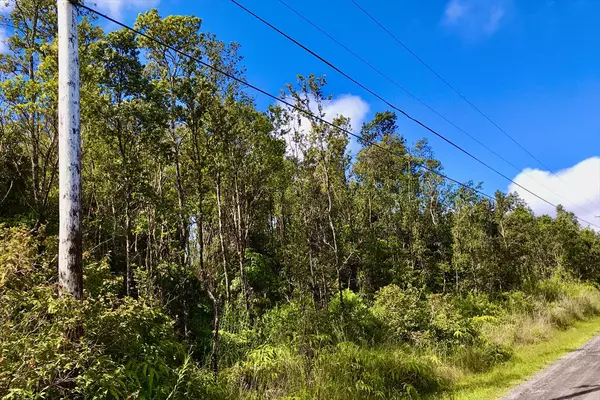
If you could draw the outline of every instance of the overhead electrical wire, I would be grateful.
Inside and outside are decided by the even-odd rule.
[[[548,200],[532,191],[504,174],[443,135],[434,129],[430,127],[418,119],[413,117],[403,110],[389,101],[346,73],[338,67],[292,37],[247,8],[235,0],[229,0],[234,4],[252,16],[301,48],[333,69],[337,72],[390,107],[400,113],[405,117],[433,134],[498,175],[542,201],[555,208],[558,207]]]
[[[388,75],[386,74],[338,40],[318,25],[305,16],[283,0],[277,0],[283,5],[299,17],[319,31],[358,60],[367,66],[392,84],[397,87],[413,99],[428,109],[449,124],[470,138],[510,166],[518,172],[522,173],[551,193],[583,211],[588,213],[589,211],[549,188],[531,176],[528,172],[524,171],[500,154],[482,142],[459,126],[425,102],[413,94]]]
[[[455,87],[443,77],[432,67],[420,57],[370,13],[355,0],[350,0],[357,8],[377,25],[410,54],[431,72],[449,88],[453,91],[470,106],[496,128],[526,153],[534,160],[551,174],[562,182],[566,186],[573,190],[571,186],[550,168],[522,145],[511,135],[500,126],[489,116],[472,102]],[[593,203],[595,202],[584,195],[584,198]]]
[[[103,13],[83,4],[78,4],[78,6],[98,16],[118,25],[179,54],[199,63],[204,66],[260,93],[281,103],[300,113],[341,131],[359,140],[389,152],[394,155],[404,158],[404,155],[392,151],[384,147],[373,141],[371,141],[342,127],[324,119],[307,110],[304,109],[288,101],[284,98],[276,96],[250,83],[216,67],[194,56],[188,54],[151,36],[140,31]],[[487,198],[492,201],[495,201],[494,197],[484,192],[450,177],[423,164],[415,164],[419,167],[461,186],[466,189],[471,190]]]
[[[367,140],[362,136],[354,133],[340,126],[326,120],[290,102],[285,99],[272,94],[232,74],[222,70],[196,57],[186,53],[154,37],[124,23],[84,4],[79,3],[77,6],[135,33],[178,54],[188,58],[208,68],[233,80],[285,105],[307,116],[343,132],[364,142],[382,149],[392,154],[401,157],[405,155],[391,151],[375,142]],[[428,171],[450,181],[475,192],[495,202],[495,198],[478,189],[450,177],[423,164],[417,164],[418,167]],[[600,227],[576,216],[577,219],[589,225]],[[414,118],[414,121],[430,130],[427,126]],[[532,193],[535,196],[555,207],[555,205]],[[413,118],[406,114],[409,119]]]

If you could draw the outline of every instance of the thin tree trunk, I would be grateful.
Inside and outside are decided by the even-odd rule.
[[[115,207],[114,203],[114,199],[112,199],[111,203],[111,207],[113,223],[112,235],[111,239],[112,243],[112,254],[113,258],[117,254],[118,254],[116,246],[116,241],[117,223],[117,219]]]
[[[132,293],[133,279],[133,275],[131,267],[131,256],[130,252],[131,244],[131,221],[129,207],[128,202],[125,207],[125,211],[126,239],[126,273],[125,277],[126,295],[131,297]]]
[[[176,185],[178,197],[179,214],[180,222],[180,231],[179,236],[180,244],[180,248],[183,253],[181,261],[182,267],[188,263],[189,250],[188,246],[189,244],[188,237],[189,239],[188,222],[185,213],[185,198],[181,175],[180,148],[181,138],[177,137],[175,121],[174,117],[176,105],[174,77],[170,76],[171,111],[172,113],[170,123],[171,136],[174,142],[174,158],[176,174]]]
[[[228,303],[230,299],[230,287],[228,275],[226,254],[225,249],[223,229],[223,217],[222,213],[221,192],[221,179],[220,172],[217,172],[216,195],[217,199],[218,217],[218,224],[219,236],[221,251],[226,291],[226,299]]]
[[[218,355],[219,333],[219,309],[218,300],[210,288],[207,292],[211,300],[212,310],[213,315],[212,318],[212,335],[211,358],[211,365],[215,378],[218,374]]]
[[[40,136],[37,127],[37,114],[35,108],[31,113],[30,119],[32,140],[31,165],[32,165],[32,185],[35,204],[36,220],[34,227],[36,230],[42,222],[42,216],[43,212],[42,207],[40,177],[39,155],[40,151],[39,147],[40,143]],[[35,11],[32,23],[31,44],[33,44],[37,38],[37,28],[39,13],[39,8],[35,6]],[[30,82],[35,82],[35,61],[32,53],[29,57],[29,62],[28,73]],[[33,93],[32,102],[35,105],[37,101],[37,96]]]
[[[188,228],[188,222],[185,215],[185,200],[181,177],[180,167],[179,152],[178,148],[175,153],[176,181],[177,190],[178,196],[178,200],[180,223],[180,245],[183,252],[182,265],[187,265],[188,261],[188,235],[189,237]]]
[[[337,240],[336,230],[334,225],[332,216],[333,206],[328,168],[324,165],[328,203],[328,220],[332,235],[334,252],[335,260],[335,264],[337,276],[337,281],[340,303],[341,307],[343,307],[342,280],[341,282],[341,268]]]
[[[237,175],[237,170],[236,172],[236,176],[234,180],[235,189],[234,200],[236,207],[235,213],[236,217],[234,220],[236,228],[236,236],[238,259],[240,273],[240,277],[242,282],[242,291],[244,299],[246,311],[249,311],[249,306],[248,289],[245,268],[245,238],[241,212],[241,205]]]
[[[313,297],[316,295],[317,285],[315,275],[313,257],[312,251],[312,247],[310,239],[308,224],[306,213],[304,213],[303,219],[305,227],[306,233],[306,237],[307,247],[309,262],[310,275],[311,285],[311,290]],[[321,292],[319,289],[319,297],[321,296]],[[321,301],[320,297],[318,301]]]
[[[148,209],[147,212],[147,228],[146,253],[145,261],[146,267],[146,271],[150,272],[151,268],[150,266],[151,264],[152,240],[152,226],[150,209]]]

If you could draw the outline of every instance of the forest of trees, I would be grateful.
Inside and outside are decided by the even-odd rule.
[[[125,29],[105,33],[90,15],[82,16],[80,26],[84,276],[84,300],[57,297],[58,160],[56,8],[54,0],[21,0],[3,22],[13,32],[0,59],[0,398],[281,398],[413,398],[449,389],[452,381],[425,354],[437,354],[445,365],[479,369],[510,358],[510,342],[493,341],[485,334],[495,325],[519,340],[518,324],[510,325],[508,315],[543,315],[555,327],[600,312],[600,302],[594,285],[600,282],[600,234],[579,224],[574,215],[559,206],[555,218],[535,215],[516,195],[497,192],[493,201],[480,195],[476,185],[457,186],[439,176],[443,168],[425,139],[409,144],[398,129],[395,113],[383,111],[362,126],[358,153],[349,153],[350,120],[340,115],[332,121],[343,130],[274,103],[266,112],[256,108],[252,92],[237,82]],[[244,70],[239,44],[226,44],[201,29],[201,19],[191,16],[161,16],[154,10],[137,16],[136,29],[242,79]],[[330,98],[324,78],[307,75],[286,86],[281,95],[321,117]],[[65,331],[82,324],[83,336],[74,343]]]

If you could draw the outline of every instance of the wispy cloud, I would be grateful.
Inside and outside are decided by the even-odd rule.
[[[458,0],[452,0],[446,5],[445,14],[445,21],[452,24],[457,22],[464,16],[468,13],[469,9],[468,5],[463,2],[464,1]]]
[[[485,26],[486,31],[490,34],[494,33],[499,28],[501,21],[505,15],[506,11],[504,7],[500,5],[496,5],[492,10],[488,20]]]
[[[584,220],[600,225],[600,219],[595,217],[600,214],[599,206],[600,202],[600,157],[593,157],[582,161],[572,167],[556,172],[556,176],[547,171],[536,169],[526,169],[514,178],[514,181],[551,202],[555,204],[562,204],[565,208]],[[517,192],[528,204],[537,215],[547,214],[554,216],[555,212],[553,207],[514,184],[511,184],[508,189],[511,192]]]
[[[479,37],[483,35],[490,36],[499,30],[506,18],[508,12],[512,6],[512,0],[450,0],[446,5],[444,12],[443,21],[444,25],[462,35],[471,39]]]
[[[158,6],[161,0],[97,0],[97,6],[101,9],[108,12],[111,16],[118,17],[122,17],[123,12],[129,10],[135,11],[147,9]]]
[[[5,53],[8,49],[8,45],[7,47],[6,41],[10,35],[6,27],[0,27],[0,53]],[[0,0],[0,14],[5,15],[9,14],[13,11],[14,7],[14,1],[4,0]]]

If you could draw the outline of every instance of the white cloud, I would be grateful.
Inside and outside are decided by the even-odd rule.
[[[350,119],[350,127],[352,132],[358,133],[360,130],[370,107],[361,97],[349,94],[345,94],[324,103],[323,107],[324,119],[330,122],[338,116],[343,116]],[[291,128],[292,132],[286,138],[288,155],[292,155],[301,158],[301,149],[298,148],[297,144],[293,139],[293,134],[294,130],[302,134],[308,134],[311,125],[310,121],[304,116],[300,115],[299,124],[297,120],[293,122]],[[312,113],[316,112],[316,102],[312,101],[310,106]]]
[[[16,0],[0,0],[0,14],[8,14],[12,12],[14,8],[15,4],[14,1]]]
[[[339,116],[343,116],[350,119],[350,124],[353,132],[359,131],[369,110],[369,105],[361,97],[347,94],[349,95],[343,95],[326,103],[324,110],[326,120],[330,121]]]
[[[8,45],[7,47],[6,40],[8,39],[9,35],[6,28],[4,27],[0,27],[0,53],[5,53],[8,49]]]
[[[476,38],[482,35],[491,35],[497,31],[506,18],[508,10],[512,7],[512,0],[450,0],[446,5],[444,12],[443,22],[445,25],[470,38]]]
[[[514,181],[551,202],[555,204],[561,204],[569,211],[575,213],[578,217],[600,226],[600,218],[595,217],[600,214],[600,157],[593,157],[582,161],[571,168],[556,172],[556,176],[547,171],[536,169],[526,169],[516,176]],[[555,217],[555,209],[551,206],[514,184],[508,187],[509,192],[517,192],[528,204],[537,215],[548,214]]]
[[[5,53],[8,49],[8,45],[7,47],[6,41],[10,35],[10,34],[5,27],[0,27],[0,53]],[[0,14],[5,15],[9,14],[13,11],[14,7],[14,1],[4,0],[0,0]]]
[[[110,13],[110,16],[117,17],[121,17],[123,11],[128,10],[132,10],[147,9],[158,6],[161,0],[97,0],[99,8]]]

